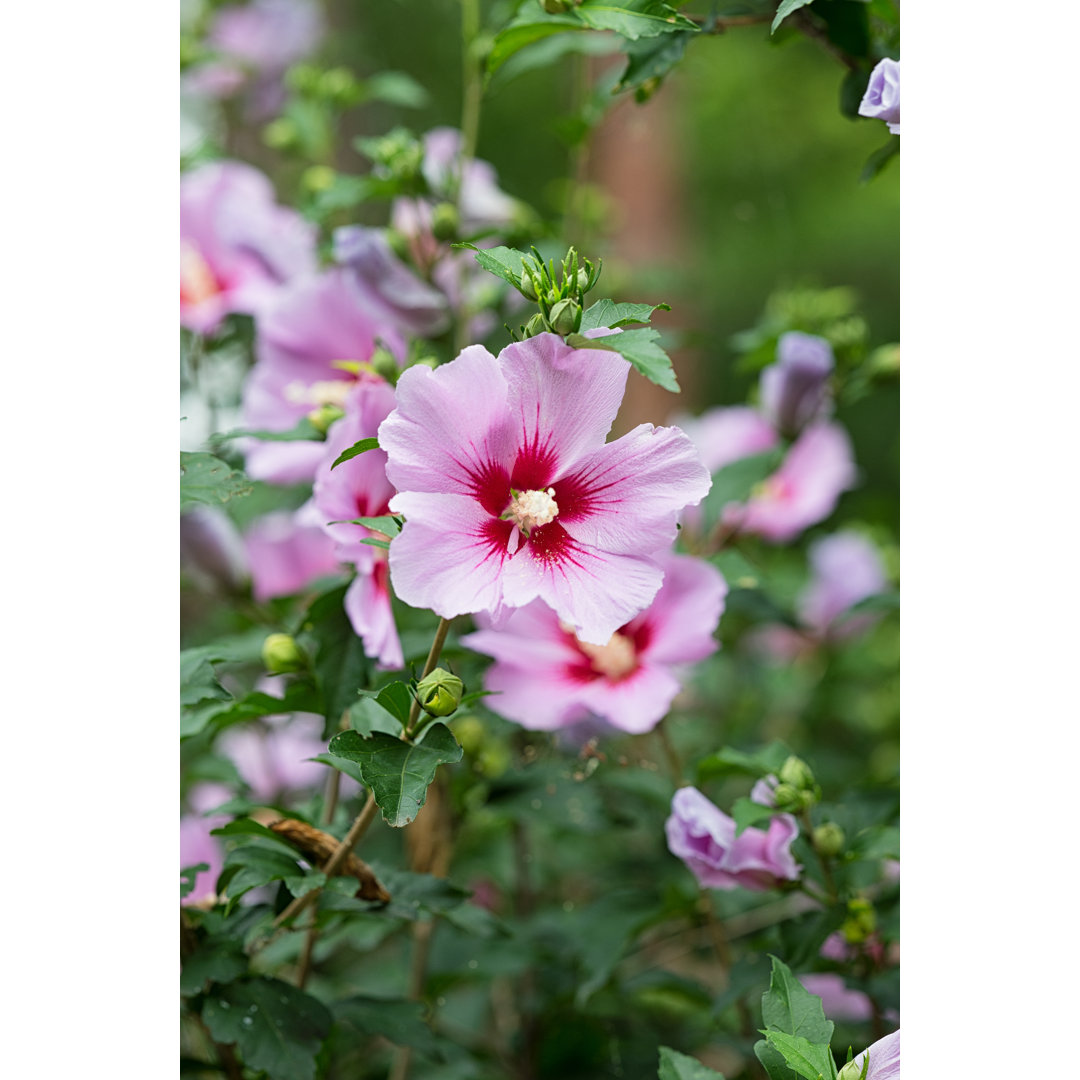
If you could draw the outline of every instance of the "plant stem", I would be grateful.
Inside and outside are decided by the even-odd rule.
[[[431,673],[436,667],[450,627],[450,620],[441,619],[438,627],[421,676],[421,680]],[[405,737],[411,737],[415,732],[415,727],[421,708],[419,699],[414,696],[405,730]]]

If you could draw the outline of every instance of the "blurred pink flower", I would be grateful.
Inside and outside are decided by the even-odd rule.
[[[539,600],[512,612],[499,629],[489,629],[490,619],[477,615],[481,630],[462,639],[463,644],[496,660],[485,675],[485,688],[496,693],[486,701],[491,710],[534,731],[563,728],[593,714],[621,730],[635,733],[651,730],[666,713],[682,685],[685,668],[719,648],[714,633],[723,609],[727,586],[721,574],[706,562],[671,553],[655,557],[664,574],[663,583],[650,607],[620,628],[603,647],[580,642],[554,611]]]
[[[900,1031],[897,1030],[874,1043],[866,1050],[856,1056],[839,1071],[838,1080],[859,1080],[863,1075],[863,1064],[868,1059],[869,1065],[865,1075],[865,1080],[900,1080]]]
[[[205,164],[180,176],[180,323],[201,335],[213,332],[229,312],[256,314],[274,299],[283,283],[315,269],[315,229],[292,210],[277,204],[270,180],[250,166],[228,161]]]
[[[276,597],[296,594],[318,577],[340,570],[333,543],[320,526],[318,513],[309,503],[294,513],[279,511],[263,516],[251,524],[243,536],[252,579],[254,598],[260,602]]]
[[[388,454],[387,475],[398,491],[389,506],[406,517],[405,526],[390,548],[391,577],[396,595],[412,606],[431,609],[444,617],[486,611],[498,618],[540,597],[588,644],[606,645],[613,634],[652,602],[664,577],[655,555],[673,544],[679,510],[705,496],[711,482],[688,438],[680,430],[644,424],[614,442],[603,442],[622,400],[629,364],[613,351],[571,349],[551,333],[506,346],[497,359],[480,346],[469,346],[453,361],[434,370],[418,364],[403,372],[397,387],[397,408],[379,427],[379,442]]]
[[[777,360],[761,372],[759,385],[762,414],[776,430],[786,437],[794,437],[813,421],[825,418],[830,404],[828,381],[836,364],[830,343],[821,337],[793,331],[781,335],[777,344]]]
[[[292,284],[260,318],[256,343],[257,361],[245,385],[243,397],[244,427],[255,430],[288,431],[315,409],[324,405],[343,406],[347,394],[358,380],[381,378],[368,372],[351,370],[356,364],[369,362],[379,341],[399,359],[405,354],[402,335],[373,308],[367,292],[349,269],[339,267]],[[245,439],[246,470],[254,478],[285,484],[311,480],[324,452],[324,443],[313,440],[273,441]]]
[[[754,891],[766,891],[776,888],[785,880],[797,880],[800,870],[790,850],[791,844],[798,834],[798,824],[791,814],[774,814],[766,830],[750,826],[736,837],[736,823],[694,787],[683,787],[676,792],[672,801],[672,813],[664,824],[669,850],[686,864],[702,886],[726,890],[742,887]],[[756,785],[754,795],[764,797],[764,791]]]
[[[207,505],[198,505],[187,510],[180,516],[180,545],[181,567],[200,587],[236,590],[247,580],[248,573],[246,553],[241,535],[229,517],[221,509]]]
[[[274,803],[291,793],[311,791],[325,779],[327,766],[307,760],[326,751],[327,741],[322,738],[323,718],[315,714],[299,713],[286,717],[267,718],[267,725],[242,725],[230,727],[219,737],[216,748],[232,760],[256,802]]]
[[[745,504],[730,503],[723,509],[722,520],[727,526],[743,533],[756,534],[771,542],[782,543],[795,539],[805,529],[827,518],[834,510],[841,494],[855,484],[856,474],[850,440],[843,428],[833,423],[819,423],[806,429],[791,447],[778,470],[764,481]]]
[[[363,639],[365,653],[385,668],[400,668],[405,665],[392,611],[386,550],[364,543],[365,538],[385,538],[367,527],[347,522],[359,517],[387,516],[394,489],[386,477],[387,453],[381,449],[370,450],[331,468],[340,453],[362,439],[375,436],[380,424],[395,407],[395,391],[385,382],[367,381],[357,384],[344,401],[345,415],[332,425],[315,478],[313,501],[326,535],[333,540],[337,560],[355,565],[357,573],[345,595],[345,610],[356,633]]]
[[[180,817],[180,870],[204,863],[210,868],[196,874],[194,890],[180,902],[184,905],[205,905],[214,903],[216,895],[214,886],[224,864],[224,852],[221,842],[211,835],[211,830],[220,828],[231,820],[227,815],[202,816],[206,811],[224,803],[230,798],[231,792],[220,784],[202,783],[194,786],[188,793],[189,812]]]
[[[708,411],[699,417],[679,416],[676,422],[698,449],[705,467],[712,473],[733,462],[773,448],[780,440],[770,422],[754,408],[748,406],[719,407]]]
[[[873,1004],[866,994],[848,987],[841,975],[832,973],[809,973],[798,976],[798,980],[806,990],[820,998],[826,1016],[832,1019],[841,1021],[862,1022],[869,1020],[873,1014]]]
[[[876,616],[864,615],[841,619],[845,612],[861,601],[882,592],[887,584],[884,566],[876,548],[868,539],[856,532],[844,531],[815,540],[809,547],[808,554],[811,570],[811,581],[798,600],[798,612],[803,622],[819,637],[841,638],[855,635],[873,624]]]

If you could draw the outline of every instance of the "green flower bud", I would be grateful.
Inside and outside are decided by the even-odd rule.
[[[486,732],[483,724],[476,716],[466,715],[454,721],[454,734],[466,754],[473,755],[477,754],[484,744]]]
[[[872,904],[867,900],[860,898],[856,898],[848,901],[848,917],[841,926],[841,930],[845,939],[852,944],[858,944],[864,942],[875,930],[877,925],[876,914]]]
[[[301,670],[306,666],[303,655],[292,636],[284,633],[276,633],[268,636],[262,645],[261,656],[268,673],[277,674]]]
[[[436,239],[444,242],[452,240],[456,237],[460,222],[458,210],[454,205],[448,202],[441,202],[434,207],[432,213],[432,232]]]
[[[788,757],[779,770],[778,777],[781,783],[789,784],[800,790],[812,789],[816,783],[812,772],[808,765],[801,759],[793,755]]]
[[[833,822],[826,822],[814,828],[812,835],[813,846],[822,856],[831,857],[838,855],[844,848],[846,838],[844,832],[840,826]]]
[[[774,806],[784,812],[799,814],[803,808],[803,797],[801,792],[791,784],[785,783],[779,783],[773,791]]]
[[[538,293],[534,277],[532,273],[523,262],[523,268],[520,280],[519,290],[526,299],[533,301],[538,300]]]
[[[862,1080],[866,1077],[869,1063],[869,1059],[867,1055],[860,1066],[858,1057],[843,1066],[838,1074],[837,1080]]]
[[[313,410],[307,414],[307,418],[313,427],[325,435],[332,423],[344,416],[344,412],[340,407],[327,404]]]
[[[417,684],[416,690],[421,706],[430,716],[443,717],[451,715],[458,707],[462,699],[464,687],[461,679],[442,668],[437,668]]]
[[[590,275],[586,269],[583,268],[578,270],[576,281],[576,288],[579,295],[588,291],[590,284]]]
[[[569,297],[557,302],[552,308],[548,320],[554,332],[563,336],[575,332],[580,326],[582,311],[581,305]]]
[[[525,327],[525,337],[528,338],[544,332],[549,328],[542,314],[536,313],[528,322]]]
[[[316,165],[310,167],[303,173],[301,182],[306,189],[312,192],[322,192],[332,188],[336,180],[337,175],[334,169],[324,165]]]
[[[263,130],[263,142],[269,147],[276,150],[290,150],[298,144],[299,134],[295,123],[287,117],[278,117],[269,123]]]
[[[400,373],[399,365],[393,355],[385,348],[377,346],[369,360],[374,371],[392,385],[395,385]]]
[[[363,95],[363,91],[350,71],[343,67],[337,67],[323,73],[318,80],[317,91],[321,96],[344,105],[355,104]]]

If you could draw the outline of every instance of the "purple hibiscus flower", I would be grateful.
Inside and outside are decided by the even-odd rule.
[[[180,181],[180,302],[181,324],[198,333],[211,334],[229,312],[254,314],[263,310],[284,283],[315,270],[315,229],[292,210],[277,204],[271,182],[255,168],[234,162],[214,162],[183,174]]]
[[[867,89],[858,109],[860,115],[885,121],[891,133],[900,135],[900,63],[889,58],[884,58],[876,65],[871,74]]]
[[[796,332],[789,332],[780,336],[777,345],[777,361],[762,370],[759,383],[762,414],[779,433],[789,438],[795,437],[810,423],[825,416],[830,403],[828,381],[835,365],[833,351],[828,341],[817,336]]]
[[[481,346],[470,346],[455,360],[435,370],[417,364],[403,373],[397,387],[397,409],[379,426],[379,443],[388,453],[387,475],[398,492],[390,502],[392,512],[405,514],[406,524],[390,548],[390,572],[396,594],[409,605],[430,608],[444,617],[487,611],[497,618],[540,598],[571,626],[581,641],[600,646],[653,601],[664,575],[655,555],[674,543],[679,510],[705,496],[711,482],[690,440],[678,429],[642,425],[613,443],[604,443],[622,399],[630,364],[613,351],[572,349],[551,333],[509,345],[496,358]]]
[[[669,850],[686,864],[702,886],[726,890],[741,887],[756,891],[768,891],[786,880],[797,880],[800,869],[790,850],[791,844],[798,834],[798,824],[791,814],[777,814],[772,817],[767,830],[750,826],[736,837],[736,823],[694,787],[683,787],[676,792],[672,801],[672,813],[664,824]],[[750,795],[752,800],[771,806],[771,793],[766,781],[759,781]]]
[[[332,426],[315,478],[313,501],[325,533],[334,543],[335,556],[342,562],[354,564],[357,573],[345,596],[345,610],[356,633],[363,639],[365,652],[384,668],[402,668],[404,661],[392,611],[386,550],[363,542],[367,538],[385,539],[383,535],[362,525],[349,523],[355,518],[387,516],[394,490],[386,475],[387,454],[383,449],[373,449],[331,468],[340,453],[362,439],[372,437],[395,406],[394,390],[386,383],[371,381],[358,384],[345,401],[345,415]]]
[[[580,641],[549,606],[538,600],[513,612],[500,629],[490,629],[490,620],[478,615],[477,621],[484,629],[465,637],[462,644],[497,659],[485,676],[485,688],[496,693],[487,701],[491,710],[532,730],[562,729],[592,715],[602,717],[616,729],[636,733],[651,730],[667,712],[681,687],[684,669],[719,648],[713,635],[723,609],[727,586],[721,574],[708,564],[690,557],[669,553],[656,557],[664,574],[663,584],[649,608],[623,626],[602,647]]]

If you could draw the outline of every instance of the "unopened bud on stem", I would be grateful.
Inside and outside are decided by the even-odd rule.
[[[451,715],[458,707],[461,701],[464,689],[462,680],[444,669],[438,667],[417,684],[416,691],[418,700],[425,712],[434,717],[443,717]]]
[[[261,656],[268,672],[278,674],[302,670],[305,666],[305,661],[302,653],[291,635],[283,633],[276,633],[268,636],[262,645]]]

